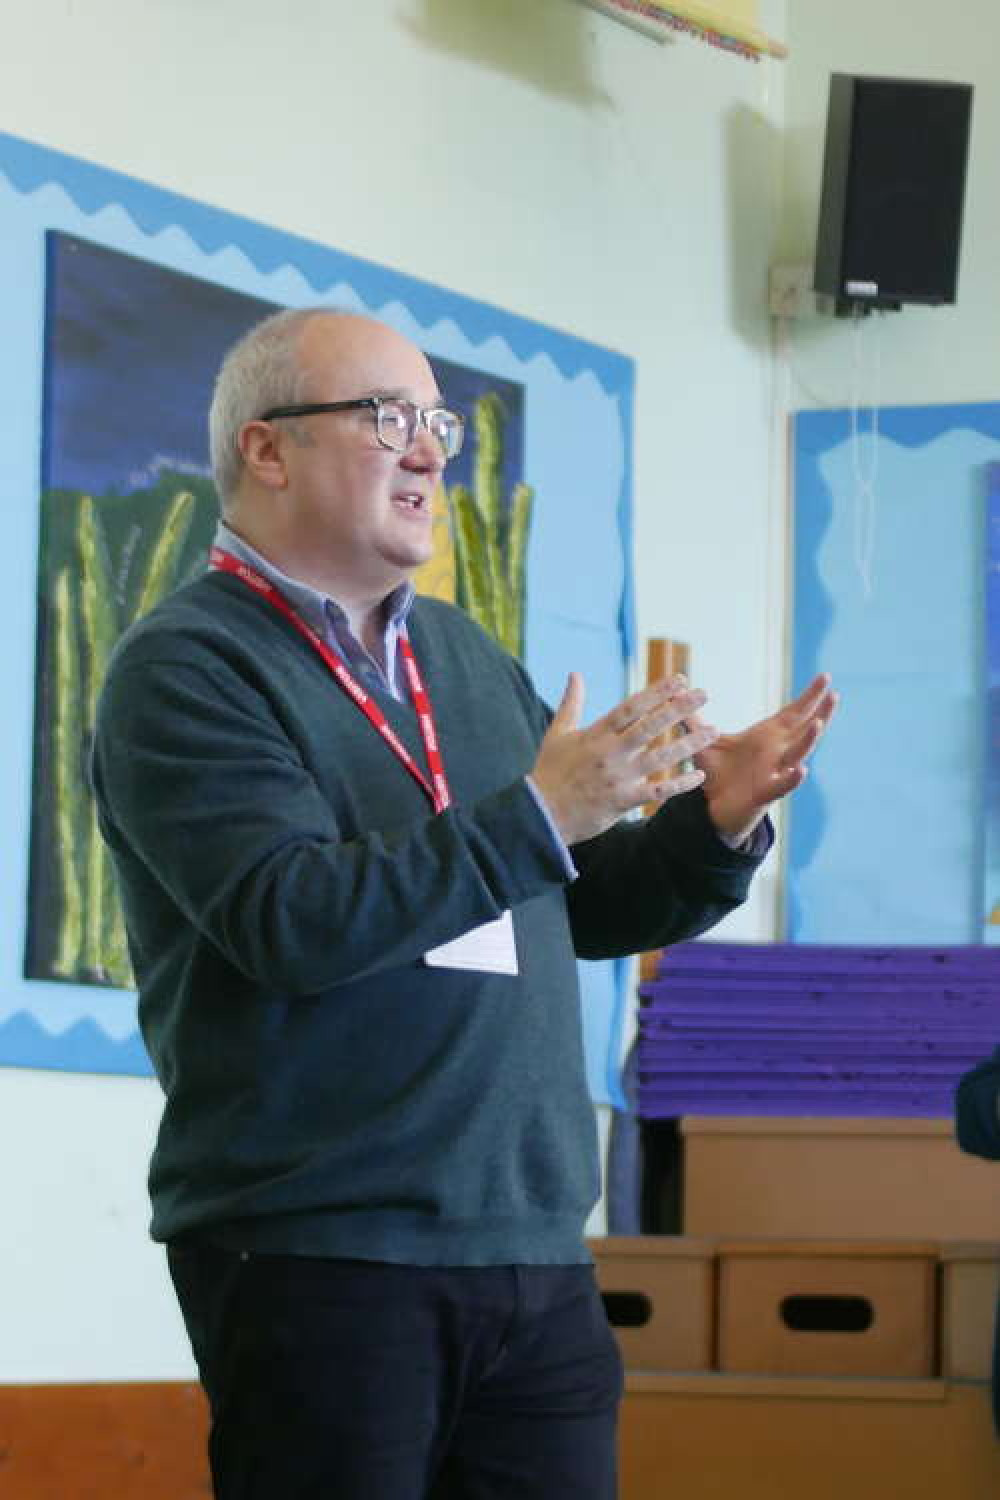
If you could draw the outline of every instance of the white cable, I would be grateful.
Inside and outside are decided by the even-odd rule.
[[[793,503],[791,380],[791,318],[783,313],[771,319],[773,342],[770,381],[770,409],[768,425],[768,468],[765,579],[765,671],[767,712],[777,706],[791,680]],[[772,915],[774,935],[781,940],[787,931],[787,869],[784,859],[779,859],[774,877]],[[786,802],[780,801],[772,810],[778,847],[783,850],[787,829]],[[780,629],[780,646],[775,641]]]
[[[817,409],[832,410],[843,409],[843,398],[835,399],[821,395],[805,380],[791,356],[791,344],[789,342],[788,361],[789,374],[796,388],[804,394]]]
[[[873,394],[870,406],[871,418],[871,447],[868,473],[863,472],[861,458],[861,441],[859,422],[863,310],[856,303],[853,310],[852,388],[851,403],[851,451],[853,475],[855,483],[853,514],[853,541],[854,561],[858,571],[866,601],[872,598],[877,508],[876,486],[879,458],[879,414],[881,375],[881,322],[875,337]]]

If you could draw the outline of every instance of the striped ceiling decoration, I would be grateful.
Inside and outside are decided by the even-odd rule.
[[[787,48],[763,32],[759,25],[757,0],[725,0],[720,4],[705,0],[677,0],[669,4],[662,0],[584,0],[585,4],[663,41],[672,30],[686,32],[722,49],[736,52],[754,61],[765,55],[781,58],[787,57]]]

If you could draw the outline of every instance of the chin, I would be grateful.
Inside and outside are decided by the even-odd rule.
[[[401,570],[408,575],[417,569],[423,566],[433,558],[434,552],[433,546],[429,543],[425,546],[412,546],[406,549],[401,549],[394,555],[386,559],[392,566]]]

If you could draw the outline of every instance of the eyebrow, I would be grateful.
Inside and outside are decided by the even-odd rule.
[[[417,405],[425,405],[425,403],[415,402],[413,397],[404,388],[391,388],[379,387],[368,390],[363,393],[363,398],[377,396],[387,399],[407,400]],[[445,399],[439,391],[426,406],[430,409],[445,405]]]

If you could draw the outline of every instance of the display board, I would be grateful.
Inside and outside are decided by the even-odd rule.
[[[3,875],[0,1064],[141,1074],[150,1071],[138,1031],[125,938],[110,871],[96,828],[86,768],[97,691],[109,651],[123,628],[202,567],[217,511],[208,468],[205,415],[214,374],[225,348],[273,307],[327,305],[379,316],[426,350],[448,400],[466,412],[471,441],[436,498],[436,557],[416,581],[423,590],[457,601],[525,661],[543,695],[557,702],[570,669],[585,673],[589,714],[596,716],[622,697],[632,645],[630,563],[631,437],[634,367],[627,357],[439,287],[9,136],[0,136],[0,284],[4,301],[0,386],[6,414],[7,586],[4,591],[7,729],[0,751],[0,784],[10,837]],[[581,964],[588,1075],[595,1100],[616,1100],[624,992],[618,965]]]

